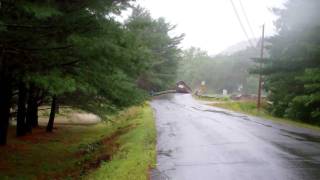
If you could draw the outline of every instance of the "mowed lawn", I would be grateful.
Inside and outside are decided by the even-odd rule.
[[[11,127],[7,146],[0,148],[0,179],[148,179],[148,172],[155,164],[156,148],[155,150],[156,134],[152,109],[146,104],[130,108],[122,112],[110,121],[101,123],[94,125],[57,125],[53,133],[46,133],[44,127],[34,129],[32,134],[21,138],[15,138],[15,128]]]

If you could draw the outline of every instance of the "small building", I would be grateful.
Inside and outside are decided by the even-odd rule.
[[[179,93],[192,93],[192,89],[183,81],[178,81],[176,84],[176,92]]]

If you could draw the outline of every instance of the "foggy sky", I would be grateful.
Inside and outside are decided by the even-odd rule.
[[[137,3],[149,10],[151,14],[154,18],[163,17],[169,22],[178,26],[173,34],[178,34],[185,33],[186,37],[182,43],[182,48],[187,48],[191,46],[199,47],[204,50],[208,51],[211,55],[219,53],[225,49],[241,41],[246,40],[246,37],[241,29],[241,27],[233,10],[230,0],[138,0]],[[271,35],[275,33],[273,22],[276,18],[270,10],[273,7],[282,7],[282,4],[286,2],[286,0],[242,0],[242,3],[245,9],[256,38],[260,38],[261,34],[261,25],[265,23],[266,25],[266,34]],[[244,24],[250,37],[255,38],[251,34],[247,24],[243,15],[242,17],[241,15],[243,24]],[[240,15],[243,14],[240,5],[239,0],[233,0],[237,8]]]

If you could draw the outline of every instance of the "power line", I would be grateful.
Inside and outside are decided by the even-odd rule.
[[[248,26],[249,26],[249,31],[250,29],[251,34],[255,40],[256,38],[256,37],[250,22],[247,15],[246,11],[243,5],[242,0],[239,0],[240,6],[244,15],[246,21]]]
[[[251,41],[251,40],[242,22],[239,14],[233,1],[234,0],[230,0],[231,3],[236,16],[241,27],[245,35],[248,40],[249,44],[253,47],[255,47]]]

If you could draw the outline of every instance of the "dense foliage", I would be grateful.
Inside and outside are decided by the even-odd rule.
[[[51,111],[47,131],[52,132],[56,108],[61,104],[65,104],[79,107],[101,115],[107,111],[116,109],[138,103],[145,99],[147,93],[145,89],[163,89],[169,86],[174,77],[179,50],[177,46],[181,38],[171,38],[168,34],[173,28],[162,19],[154,20],[143,9],[134,10],[133,14],[125,24],[118,22],[116,17],[126,8],[130,7],[129,0],[114,0],[106,1],[94,0],[86,1],[82,0],[76,1],[69,0],[63,1],[56,0],[40,1],[21,0],[17,1],[7,0],[0,0],[0,7],[0,144],[6,144],[6,136],[10,114],[17,108],[17,136],[23,136],[37,126],[38,107],[42,104],[51,102]],[[149,88],[142,89],[139,85],[146,82],[150,84]],[[170,75],[170,78],[161,78]]]
[[[155,91],[166,90],[173,87],[175,82],[177,73],[176,72],[178,64],[178,59],[180,59],[180,50],[178,46],[182,39],[184,34],[171,38],[168,33],[176,27],[168,23],[162,18],[154,19],[150,16],[149,12],[139,7],[133,9],[132,16],[127,20],[126,25],[129,31],[133,33],[141,47],[148,47],[144,50],[146,57],[146,61],[144,62],[148,64],[147,69],[141,74],[138,80],[138,83],[141,88],[151,91]]]
[[[191,48],[191,49],[184,51],[182,60],[180,61],[179,70],[178,69],[179,74],[178,78],[185,81],[194,89],[199,88],[202,81],[206,81],[207,91],[209,93],[222,93],[222,90],[225,89],[230,93],[238,93],[253,94],[257,92],[257,78],[255,75],[251,75],[247,70],[255,63],[250,59],[257,56],[258,51],[254,48],[250,48],[236,53],[232,55],[219,55],[214,57],[208,56],[206,52],[196,48]]]
[[[320,116],[320,38],[319,34],[320,28],[320,21],[319,23],[320,14],[319,10],[320,6],[320,2],[317,0],[302,1],[304,0],[291,0],[286,4],[284,9],[275,9],[274,12],[280,17],[276,22],[278,34],[270,39],[271,44],[270,53],[271,57],[264,62],[263,72],[266,76],[265,88],[270,92],[269,98],[274,104],[270,107],[270,111],[277,116],[291,118],[319,124]]]

